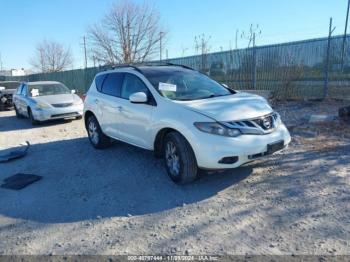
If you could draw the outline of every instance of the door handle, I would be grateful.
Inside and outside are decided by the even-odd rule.
[[[95,104],[99,104],[99,101],[100,100],[96,99],[94,100]]]
[[[117,106],[119,107],[116,107],[119,112],[123,111],[123,107],[121,106]]]

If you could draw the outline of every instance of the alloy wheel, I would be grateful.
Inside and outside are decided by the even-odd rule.
[[[180,173],[180,158],[175,145],[172,141],[168,141],[166,145],[165,153],[166,161],[167,166],[170,172],[173,176],[178,176]]]

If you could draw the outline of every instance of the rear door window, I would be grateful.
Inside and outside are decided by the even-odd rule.
[[[101,74],[103,75],[99,75],[95,78],[95,82],[97,90],[101,92],[103,83],[107,75],[108,74]]]
[[[123,82],[124,74],[122,73],[109,73],[106,77],[103,82],[102,89],[102,93],[113,96],[118,97],[120,97],[121,89]]]

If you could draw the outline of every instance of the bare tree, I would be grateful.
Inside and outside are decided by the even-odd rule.
[[[167,34],[160,24],[160,15],[157,10],[144,2],[143,4],[137,4],[129,0],[122,0],[113,5],[110,11],[105,16],[101,22],[93,25],[88,29],[88,37],[91,47],[92,56],[101,64],[136,63],[143,62],[152,58],[161,51],[161,44],[164,40]]]
[[[202,72],[209,73],[208,57],[211,47],[209,44],[211,37],[212,36],[206,37],[205,34],[203,34],[201,35],[195,36],[194,42],[195,46],[195,50],[196,54],[200,54],[201,56],[200,63],[199,67]]]
[[[41,42],[36,46],[35,54],[31,60],[30,59],[30,64],[37,70],[44,73],[51,72],[55,72],[62,71],[72,66],[73,60],[70,48],[66,48],[61,44],[57,42],[45,40]]]

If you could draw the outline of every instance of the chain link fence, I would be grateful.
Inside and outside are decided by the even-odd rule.
[[[330,46],[328,50],[328,38],[323,38],[280,44],[241,49],[170,59],[165,62],[189,66],[207,74],[218,81],[238,90],[270,90],[276,98],[287,99],[321,99],[327,96],[331,98],[350,98],[350,63],[348,55],[349,48],[347,45],[350,35],[347,35],[344,55],[342,58],[343,42],[343,36],[337,36],[330,38]],[[41,74],[35,74],[23,77],[7,77],[7,80],[33,81],[46,80],[61,81],[69,87],[83,93],[88,89],[96,73],[106,69],[106,67],[91,68],[74,70],[61,72]],[[328,85],[325,87],[325,78],[327,69],[329,77]],[[329,53],[329,63],[325,62]],[[157,63],[157,61],[150,62]]]

